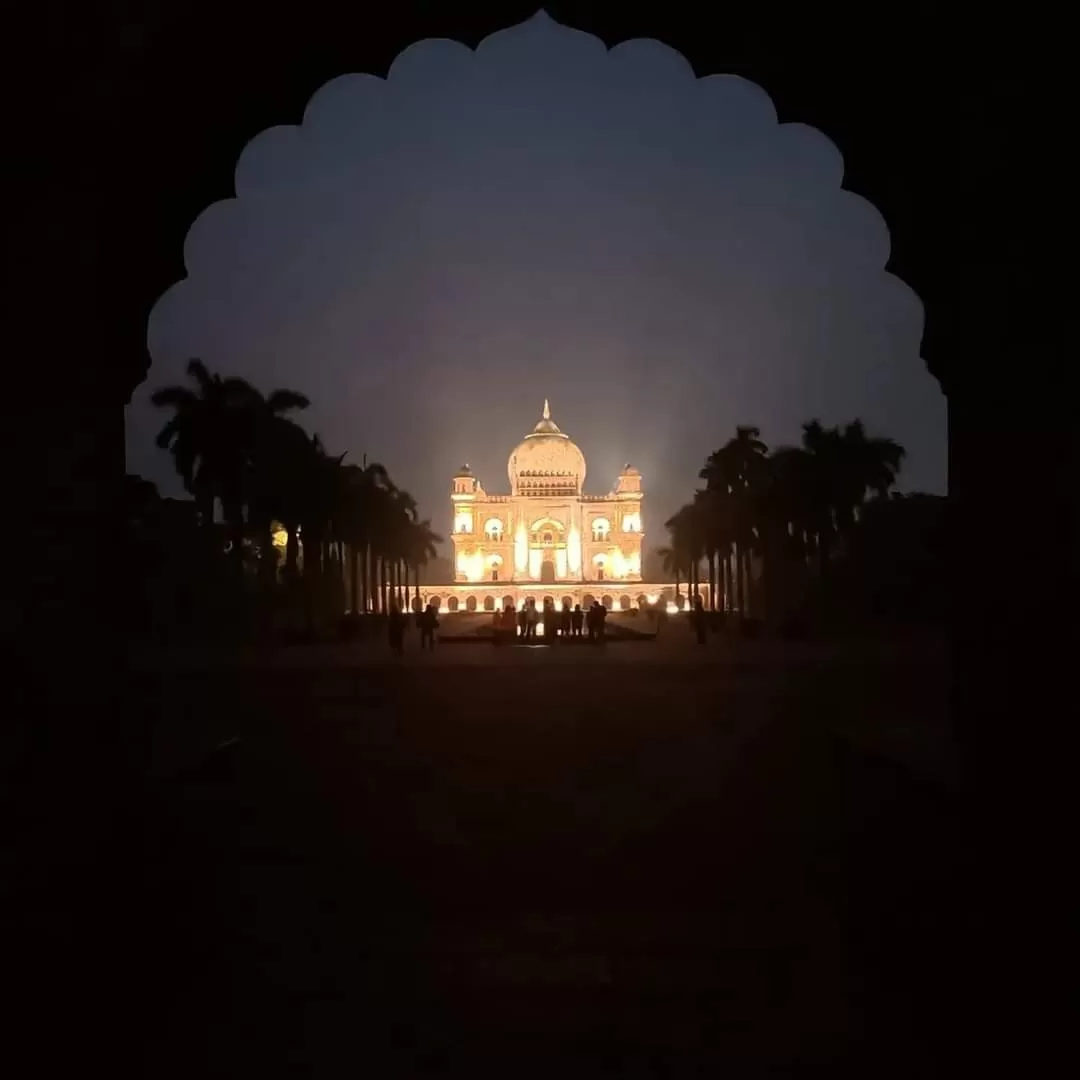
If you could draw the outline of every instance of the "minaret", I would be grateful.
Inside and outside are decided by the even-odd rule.
[[[550,419],[550,413],[549,402],[547,398],[544,399],[543,411],[542,413],[543,419],[548,420]]]

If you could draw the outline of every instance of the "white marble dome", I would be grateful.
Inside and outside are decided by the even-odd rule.
[[[570,493],[580,496],[586,473],[586,463],[582,450],[551,420],[549,404],[545,399],[542,418],[531,433],[513,450],[508,461],[508,474],[513,495],[558,495]]]

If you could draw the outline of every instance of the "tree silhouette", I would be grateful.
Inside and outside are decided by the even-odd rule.
[[[708,561],[711,597],[721,597],[720,607],[745,615],[778,608],[789,597],[800,592],[812,559],[818,580],[827,584],[834,562],[846,554],[868,505],[885,501],[898,476],[904,455],[903,447],[889,438],[868,436],[858,418],[841,427],[824,428],[817,419],[804,423],[801,447],[779,447],[770,452],[756,426],[738,426],[734,436],[708,457],[699,474],[707,486],[666,522],[671,538],[669,567],[687,567],[693,596],[697,592],[696,571],[702,557]],[[759,605],[756,590],[764,588],[763,603]],[[756,560],[760,573],[752,572]]]
[[[272,594],[278,584],[278,552],[272,540],[279,528],[286,534],[284,564],[280,576],[288,595],[300,591],[309,627],[327,614],[386,612],[392,602],[407,603],[410,574],[415,586],[420,567],[435,555],[440,538],[420,516],[414,498],[394,484],[380,463],[345,464],[345,455],[329,453],[317,435],[310,435],[287,414],[308,407],[308,398],[297,391],[278,389],[265,395],[243,379],[212,374],[200,360],[191,360],[186,368],[193,386],[165,386],[151,395],[155,405],[173,412],[156,439],[159,446],[168,450],[207,534],[216,538],[215,507],[221,506],[231,561],[243,572],[250,556],[258,556],[258,579],[264,594]],[[156,495],[134,478],[129,485],[131,506],[152,501]]]

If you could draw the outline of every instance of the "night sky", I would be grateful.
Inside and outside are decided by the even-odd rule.
[[[235,174],[237,198],[211,206],[194,222],[183,249],[188,275],[159,299],[148,323],[152,370],[128,409],[128,468],[156,481],[166,495],[181,492],[168,455],[152,444],[165,416],[148,405],[151,390],[184,378],[186,359],[198,355],[214,370],[247,377],[263,390],[285,385],[308,393],[314,405],[299,417],[331,450],[382,461],[440,531],[450,532],[449,481],[458,464],[469,461],[490,493],[507,492],[506,457],[551,400],[553,419],[581,445],[588,462],[587,492],[605,493],[625,461],[644,472],[647,548],[666,542],[661,522],[692,494],[702,460],[742,423],[757,424],[770,446],[797,441],[805,418],[835,423],[861,416],[871,432],[891,435],[909,449],[900,488],[945,491],[946,401],[919,356],[923,309],[915,293],[884,270],[890,249],[886,223],[867,201],[842,189],[842,154],[823,134],[795,122],[779,126],[766,89],[730,75],[696,80],[683,57],[654,41],[636,41],[607,52],[601,41],[539,17],[486,39],[475,53],[452,41],[419,42],[400,56],[387,79],[347,74],[317,91],[301,125],[272,128],[242,148]]]

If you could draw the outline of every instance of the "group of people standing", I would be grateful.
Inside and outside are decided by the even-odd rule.
[[[542,610],[538,610],[535,599],[530,596],[518,611],[508,602],[501,612],[496,610],[493,617],[494,640],[497,644],[516,637],[527,640],[536,638],[538,625],[543,625],[543,636],[554,641],[561,639],[581,638],[584,632],[590,641],[600,642],[604,640],[607,609],[596,600],[584,611],[579,603],[572,608],[568,602],[564,601],[561,610],[556,610],[554,602],[549,599],[545,601]]]
[[[550,598],[544,601],[543,608],[538,610],[535,599],[530,596],[518,611],[508,602],[502,611],[496,610],[493,615],[494,643],[499,644],[518,638],[528,640],[537,638],[537,627],[543,625],[543,635],[554,643],[560,640],[585,637],[594,643],[604,643],[608,609],[595,599],[584,611],[579,603],[572,608],[567,600],[558,611]],[[430,602],[422,611],[415,612],[415,621],[420,633],[420,650],[435,650],[435,632],[439,625],[437,606]],[[400,655],[403,651],[405,634],[408,626],[408,615],[395,603],[389,612],[388,627],[389,643],[393,652]],[[707,643],[708,617],[700,597],[695,598],[689,614],[691,627],[699,644]],[[666,612],[661,607],[656,614],[658,634],[661,620],[666,621]]]
[[[415,620],[420,633],[420,650],[435,650],[435,631],[439,624],[437,607],[430,603],[421,611],[415,612]],[[395,654],[402,655],[404,647],[404,638],[408,623],[408,616],[395,602],[391,607],[388,619],[388,635],[391,649]]]

